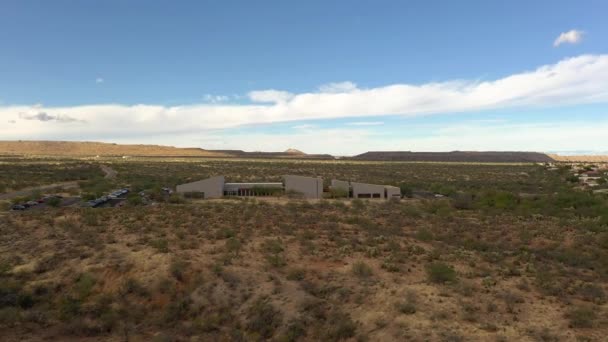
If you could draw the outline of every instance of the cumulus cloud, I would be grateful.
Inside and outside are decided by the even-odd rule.
[[[356,155],[370,150],[389,151],[402,150],[425,151],[451,151],[455,150],[468,151],[536,151],[540,152],[555,151],[589,150],[589,141],[594,141],[593,147],[601,151],[608,151],[608,141],[604,138],[608,128],[608,120],[597,122],[573,121],[568,123],[560,122],[539,124],[507,123],[477,123],[469,121],[452,124],[440,125],[430,129],[422,136],[418,134],[410,136],[405,133],[399,133],[388,136],[386,131],[368,127],[320,128],[292,132],[270,133],[258,133],[254,132],[244,135],[223,134],[222,132],[212,132],[196,140],[201,147],[217,149],[242,149],[245,145],[247,150],[280,151],[295,146],[309,153],[329,153],[335,155]]]
[[[0,117],[18,122],[14,125],[0,124],[0,135],[5,139],[43,139],[118,140],[124,137],[137,141],[152,137],[159,139],[164,136],[170,137],[171,144],[192,144],[185,140],[212,130],[223,129],[246,125],[338,118],[351,118],[354,123],[358,118],[391,115],[397,115],[405,117],[506,108],[540,106],[551,106],[608,102],[608,55],[584,55],[490,81],[451,81],[420,84],[395,84],[372,88],[333,87],[351,91],[316,91],[296,94],[279,90],[263,90],[249,92],[248,97],[251,102],[247,104],[217,103],[207,103],[179,106],[102,104],[64,107],[28,106],[0,106]],[[79,121],[80,125],[57,125],[52,122],[70,122]],[[18,113],[24,113],[33,119],[26,122]]]
[[[63,115],[59,114],[57,115],[52,115],[45,112],[37,112],[39,113],[31,114],[23,113],[19,113],[19,118],[25,120],[34,120],[43,122],[54,121],[64,123],[80,121],[67,115]],[[15,120],[11,120],[15,122]]]
[[[323,85],[319,87],[319,91],[323,93],[340,93],[349,92],[353,91],[357,89],[357,85],[355,83],[348,81],[345,82],[331,83]]]
[[[561,33],[555,40],[553,44],[555,48],[563,44],[575,44],[579,43],[582,39],[584,34],[584,32],[579,30],[569,30],[571,31]]]

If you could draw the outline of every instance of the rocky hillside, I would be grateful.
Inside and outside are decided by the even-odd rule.
[[[72,156],[162,156],[213,157],[225,157],[222,153],[212,152],[198,148],[179,148],[167,146],[151,145],[125,145],[108,143],[92,142],[39,141],[0,141],[0,154],[19,155]]]

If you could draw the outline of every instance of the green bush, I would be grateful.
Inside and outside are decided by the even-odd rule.
[[[456,271],[454,270],[452,266],[439,262],[435,262],[427,265],[426,270],[428,279],[432,282],[441,284],[446,283],[453,283],[456,281],[457,277]]]

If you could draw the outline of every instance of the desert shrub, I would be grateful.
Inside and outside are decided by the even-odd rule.
[[[571,175],[567,177],[566,180],[567,181],[571,183],[578,183],[580,179],[579,176],[575,175]]]
[[[403,301],[397,304],[397,307],[398,311],[404,314],[411,315],[416,313],[416,309],[417,299],[415,292],[409,290],[406,294],[406,299]]]
[[[46,204],[52,207],[57,207],[61,204],[61,200],[60,199],[55,197],[51,197],[45,201]]]
[[[351,318],[349,314],[338,311],[334,311],[329,314],[327,318],[327,326],[321,340],[337,341],[351,338],[351,337],[355,336],[357,325]]]
[[[77,298],[82,300],[86,298],[90,295],[95,284],[96,280],[91,274],[87,273],[81,273],[77,279],[73,287],[73,291],[75,292]]]
[[[462,210],[467,210],[472,209],[474,204],[473,197],[471,194],[463,193],[458,193],[453,196],[451,200],[452,205],[455,209]]]
[[[408,184],[403,184],[403,183],[399,185],[399,187],[401,191],[402,196],[409,198],[412,198],[413,196],[413,188]]]
[[[170,272],[173,277],[179,281],[183,281],[184,279],[184,274],[186,270],[187,266],[186,262],[182,260],[176,260],[171,263],[170,268]]]
[[[360,199],[353,199],[351,203],[352,204],[352,208],[357,211],[360,211],[365,209],[366,205],[364,201]]]
[[[59,311],[59,317],[61,320],[68,321],[72,319],[81,313],[82,301],[70,296],[66,296],[60,299],[58,311]]]
[[[157,239],[150,241],[150,245],[158,251],[158,252],[163,253],[167,253],[169,252],[168,241],[165,239]]]
[[[477,202],[484,208],[505,209],[509,210],[514,209],[517,205],[519,200],[517,196],[511,192],[503,191],[491,191],[482,193]]]
[[[294,342],[307,335],[307,326],[305,321],[301,319],[295,319],[288,323],[285,333],[279,340],[280,341],[290,342]]]
[[[164,318],[166,323],[170,323],[182,320],[187,316],[190,311],[190,308],[192,303],[190,297],[181,297],[179,298],[175,298],[166,306],[164,314]]]
[[[226,251],[234,256],[238,256],[242,247],[240,240],[235,237],[232,237],[227,240],[226,239],[225,245]]]
[[[439,262],[429,264],[426,268],[427,276],[428,280],[432,282],[441,284],[446,283],[452,283],[456,281],[457,277],[456,272],[453,267],[443,263]]]
[[[145,287],[139,283],[136,279],[132,278],[129,278],[124,281],[119,291],[120,294],[124,296],[128,294],[132,294],[144,297],[148,295],[148,293]]]
[[[185,198],[179,194],[175,193],[169,197],[168,202],[174,204],[181,204],[185,203]]]
[[[578,288],[578,292],[581,297],[585,300],[590,302],[603,303],[606,301],[606,296],[604,291],[602,287],[592,283],[587,283]]]
[[[348,190],[341,188],[330,188],[330,198],[338,199],[339,198],[348,198],[349,194]]]
[[[128,195],[127,199],[127,203],[132,206],[139,206],[143,204],[143,200],[141,196],[139,194],[135,193],[132,193]]]
[[[81,215],[82,219],[83,217],[84,223],[88,226],[95,226],[99,225],[99,221],[98,217],[99,217],[98,211],[90,210],[84,210]]]
[[[592,328],[597,317],[596,311],[590,307],[578,307],[569,311],[566,316],[569,320],[571,327],[576,328]]]
[[[368,278],[372,276],[373,275],[373,271],[371,267],[369,265],[362,261],[357,261],[351,266],[351,270],[354,275],[360,278]]]
[[[301,268],[292,268],[288,270],[286,278],[289,280],[295,281],[299,281],[304,279],[306,274],[305,270]]]
[[[282,313],[274,307],[270,302],[268,298],[262,297],[255,300],[249,308],[246,315],[247,319],[247,325],[246,323],[247,330],[258,334],[263,338],[268,339],[272,337],[277,329],[282,323]]]
[[[18,324],[21,319],[21,312],[18,308],[12,307],[6,307],[4,308],[0,308],[0,326],[13,326]]]
[[[424,242],[428,242],[433,240],[434,239],[434,235],[433,234],[429,229],[425,228],[422,228],[417,230],[415,237],[419,240]]]
[[[284,247],[279,239],[266,239],[262,244],[262,250],[264,253],[267,260],[271,266],[276,267],[280,267],[287,265],[283,255]]]

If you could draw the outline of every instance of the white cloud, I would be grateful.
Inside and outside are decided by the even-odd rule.
[[[554,106],[576,104],[608,102],[608,55],[585,55],[567,59],[554,64],[491,81],[450,81],[417,85],[409,84],[396,84],[367,89],[356,89],[349,92],[314,92],[294,94],[286,91],[274,90],[254,91],[248,94],[251,104],[207,103],[179,106],[102,104],[60,107],[50,107],[39,105],[8,106],[0,104],[0,117],[7,120],[0,124],[0,136],[4,139],[65,139],[118,141],[124,139],[136,142],[168,140],[171,145],[192,145],[196,139],[210,130],[225,129],[244,125],[337,118],[357,118],[389,115],[414,116],[505,108],[540,106]],[[73,118],[73,122],[25,120],[19,114],[35,115],[42,112],[54,117]],[[330,145],[319,140],[308,144],[323,144],[326,148]],[[5,123],[12,120],[17,123],[9,125]],[[249,149],[249,143],[239,147]]]
[[[356,122],[352,122],[346,123],[346,125],[353,126],[373,126],[384,125],[384,122],[380,121],[358,121]]]
[[[313,129],[318,127],[317,125],[311,124],[300,124],[302,125],[298,125],[292,126],[293,129],[304,130]]]
[[[319,87],[319,91],[323,93],[344,93],[351,92],[358,89],[356,84],[352,82],[347,81],[345,82],[331,83],[323,85]]]
[[[543,152],[559,150],[564,151],[597,149],[601,151],[608,151],[608,140],[604,138],[608,130],[608,120],[597,122],[587,122],[579,121],[566,124],[562,122],[549,124],[478,124],[470,122],[441,126],[431,130],[425,135],[408,137],[401,134],[388,137],[383,130],[376,131],[369,128],[339,128],[304,130],[293,133],[254,133],[243,135],[234,135],[215,132],[198,139],[198,145],[218,149],[229,148],[233,149],[246,147],[247,150],[281,151],[294,146],[308,153],[328,153],[336,155],[354,155],[373,150],[382,151],[400,150],[423,151],[534,151]]]
[[[269,90],[253,91],[248,94],[250,100],[254,102],[275,103],[283,103],[293,98],[294,95],[286,91],[282,91],[271,89]]]
[[[207,103],[219,103],[228,101],[230,98],[230,97],[225,95],[221,95],[205,94],[203,97],[204,102]]]
[[[569,30],[571,31],[561,33],[555,40],[553,44],[554,47],[558,47],[562,44],[576,44],[580,42],[583,38],[584,32],[579,30]]]
[[[100,77],[99,77],[95,79],[95,83],[99,84],[104,82],[104,79]]]

